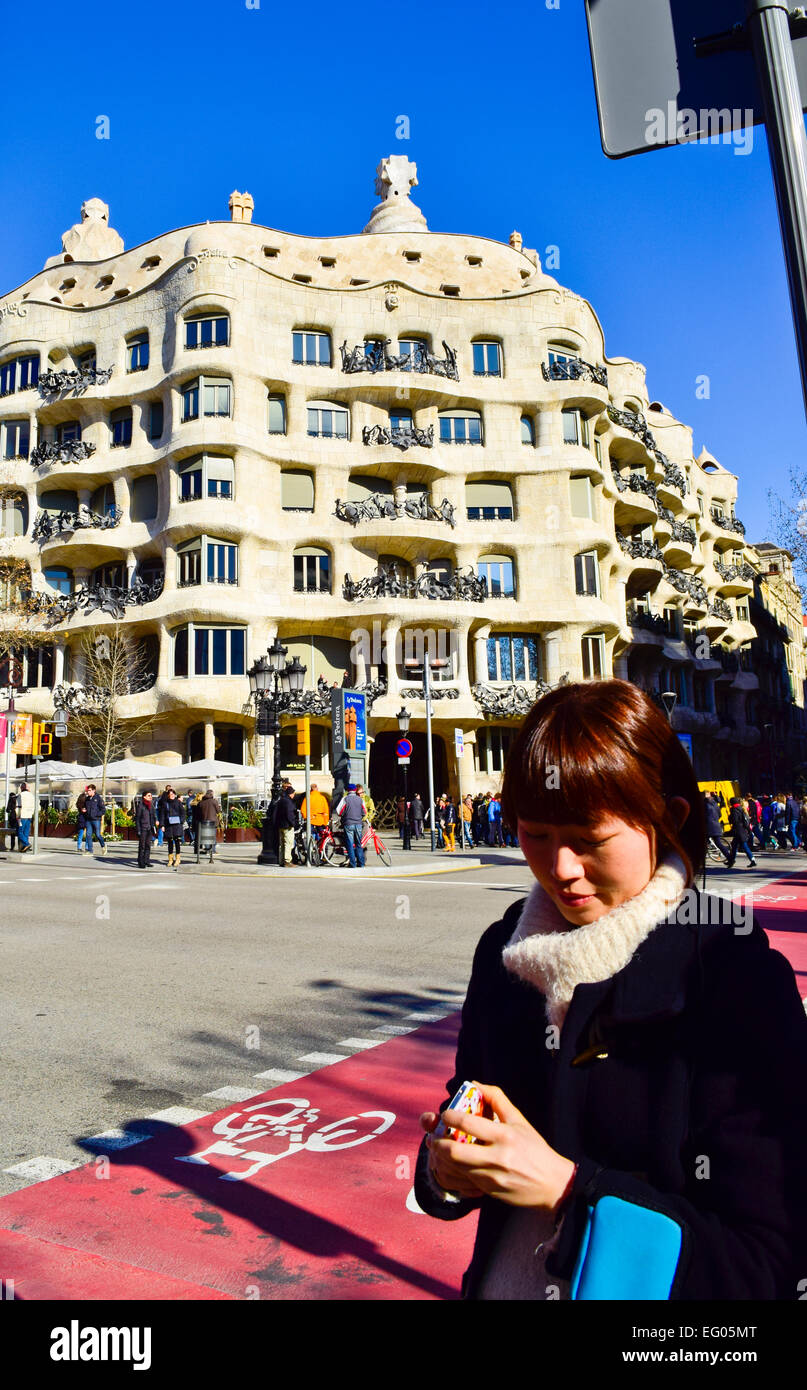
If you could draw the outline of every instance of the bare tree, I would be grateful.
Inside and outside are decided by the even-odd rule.
[[[61,687],[54,691],[54,703],[67,711],[71,729],[87,746],[89,761],[102,764],[101,795],[105,795],[108,764],[122,756],[132,743],[153,730],[153,717],[138,718],[125,712],[127,698],[147,690],[153,683],[155,677],[147,644],[132,638],[124,629],[117,627],[107,629],[88,628],[82,636],[79,650],[84,669],[82,683],[65,689]]]
[[[788,550],[793,556],[794,568],[803,596],[807,601],[807,481],[802,471],[794,467],[790,473],[791,497],[785,500],[771,489],[768,494],[777,544]]]
[[[39,647],[53,644],[53,634],[44,632],[35,625],[31,605],[31,583],[29,566],[23,559],[11,553],[0,542],[0,665],[7,677],[9,658],[18,657],[23,648]],[[0,684],[10,683],[5,680],[0,680]]]

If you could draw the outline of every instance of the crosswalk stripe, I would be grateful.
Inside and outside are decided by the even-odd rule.
[[[253,1097],[264,1093],[261,1091],[257,1091],[251,1088],[229,1086],[225,1086],[210,1092],[204,1093],[204,1098],[217,1099],[228,1101],[244,1101]]]
[[[337,1046],[359,1050],[369,1049],[383,1044],[384,1038],[372,1039],[350,1037],[337,1042]]]
[[[4,1172],[12,1175],[26,1178],[30,1184],[40,1181],[44,1181],[82,1166],[87,1160],[78,1160],[69,1162],[47,1156],[39,1156],[5,1168]]]
[[[272,1082],[278,1085],[284,1084],[302,1079],[311,1073],[311,1072],[287,1070],[286,1069],[271,1069],[255,1074],[255,1078]]]
[[[319,1052],[313,1052],[300,1056],[297,1060],[315,1065],[323,1066],[338,1062],[344,1061],[346,1057],[342,1054]]]

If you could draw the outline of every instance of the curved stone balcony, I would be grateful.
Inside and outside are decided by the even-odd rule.
[[[748,563],[727,566],[715,557],[714,568],[719,577],[717,586],[718,590],[722,595],[733,596],[744,596],[753,593],[754,587],[755,571]]]
[[[615,503],[614,517],[616,526],[636,524],[643,525],[656,520],[658,514],[657,493],[656,485],[648,479],[637,473],[630,473],[627,477],[623,477],[617,472],[613,473],[614,484],[618,494]]]
[[[615,534],[620,548],[631,562],[629,569],[630,575],[655,587],[664,572],[664,557],[661,549],[656,543],[639,539],[633,540],[617,530]]]
[[[427,376],[447,379],[456,382],[460,380],[456,350],[443,341],[444,354],[441,358],[417,342],[412,353],[394,354],[388,352],[391,338],[362,342],[349,349],[346,339],[339,348],[342,374],[366,378],[391,373],[417,377]]]
[[[664,556],[666,561],[673,566],[690,565],[693,559],[693,552],[697,544],[697,535],[693,528],[682,522],[673,519],[670,529],[670,536],[664,547]]]
[[[362,426],[362,443],[367,446],[381,446],[394,448],[405,453],[412,447],[429,448],[434,447],[434,423],[424,429],[414,426],[410,428],[390,426],[379,424]]]
[[[72,537],[76,531],[88,529],[103,531],[111,530],[119,525],[123,514],[121,508],[115,507],[113,511],[102,514],[95,513],[80,503],[76,510],[55,512],[43,510],[38,511],[31,533],[31,538],[43,544],[65,536]]]
[[[684,732],[708,734],[712,735],[716,734],[720,727],[720,716],[713,712],[697,710],[693,707],[678,704],[674,709],[671,718],[671,727],[677,732]]]
[[[421,522],[443,522],[453,530],[458,520],[454,506],[444,497],[439,507],[432,506],[424,495],[407,499],[403,502],[396,502],[388,495],[375,493],[366,498],[354,501],[337,499],[334,511],[335,516],[355,528],[361,525],[363,534],[373,532],[375,523]],[[386,537],[391,533],[385,528],[382,534]]]
[[[43,441],[30,450],[29,459],[31,466],[41,469],[61,464],[80,464],[84,462],[96,452],[96,444],[82,440],[72,440],[61,444],[53,442]]]
[[[710,508],[710,516],[715,529],[715,538],[716,542],[723,540],[728,545],[736,547],[737,543],[736,536],[745,536],[745,526],[739,519],[723,515]]]
[[[108,383],[113,373],[113,367],[100,369],[95,366],[76,370],[61,370],[53,369],[40,374],[38,381],[39,390],[44,399],[38,406],[38,412],[45,410],[47,406],[62,400],[69,395],[75,398],[86,394],[87,390]]]

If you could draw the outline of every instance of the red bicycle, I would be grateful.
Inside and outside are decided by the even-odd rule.
[[[335,830],[330,826],[320,828],[319,850],[323,862],[332,867],[340,867],[350,862],[344,832],[340,827]],[[388,867],[392,864],[390,853],[372,825],[368,823],[362,834],[361,844],[363,851],[371,844],[383,864]]]

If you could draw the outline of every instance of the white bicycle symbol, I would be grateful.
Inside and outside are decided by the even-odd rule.
[[[396,1114],[380,1110],[359,1113],[321,1126],[305,1135],[304,1131],[319,1120],[320,1110],[311,1107],[306,1099],[282,1097],[232,1112],[213,1126],[213,1133],[225,1136],[196,1153],[177,1157],[176,1161],[208,1165],[210,1157],[214,1155],[242,1160],[250,1165],[244,1171],[219,1174],[223,1180],[236,1181],[248,1179],[268,1165],[306,1149],[315,1152],[326,1152],[350,1148],[368,1142],[384,1132],[395,1122]],[[287,1147],[277,1152],[268,1152],[262,1148],[249,1147],[263,1138],[273,1141],[287,1139]],[[373,1129],[358,1124],[362,1121],[379,1121]],[[243,1115],[242,1123],[234,1123]]]

